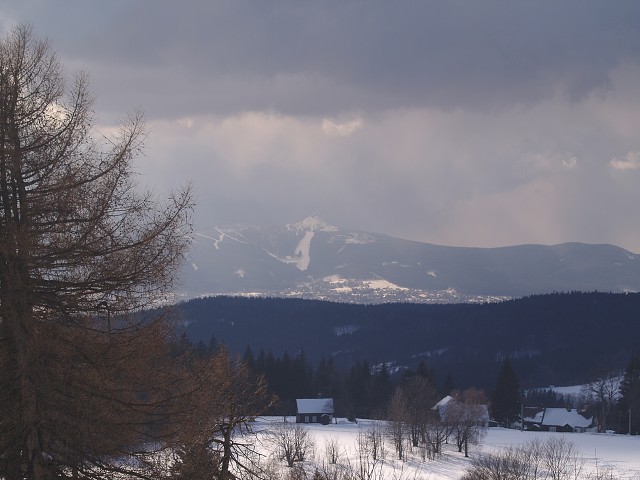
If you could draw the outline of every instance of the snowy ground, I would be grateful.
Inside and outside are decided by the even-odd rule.
[[[536,438],[545,441],[552,436],[563,436],[575,445],[585,461],[584,476],[598,468],[600,472],[607,468],[612,469],[616,479],[633,480],[640,480],[640,436],[629,436],[586,433],[582,434],[567,434],[540,432],[523,432],[492,427],[478,445],[470,446],[470,458],[465,458],[451,445],[446,445],[442,456],[436,460],[423,460],[417,451],[410,452],[406,461],[397,461],[390,440],[386,440],[386,454],[383,461],[378,463],[376,479],[405,480],[431,480],[460,479],[473,458],[484,452],[495,451],[506,447],[525,443]],[[360,420],[357,425],[340,418],[338,423],[326,426],[318,425],[305,425],[313,439],[315,449],[306,467],[312,471],[315,465],[322,466],[328,464],[325,446],[328,442],[335,441],[341,448],[338,463],[357,465],[356,445],[359,430],[371,425],[371,420]],[[282,423],[283,417],[265,417],[258,420],[255,425],[259,440],[268,437],[264,432],[271,428],[273,422]],[[264,441],[261,448],[265,454],[269,453],[269,443]],[[285,467],[282,471],[284,476],[287,471]]]

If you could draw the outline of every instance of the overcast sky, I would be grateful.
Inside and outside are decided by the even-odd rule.
[[[143,182],[161,193],[191,181],[198,195],[197,230],[228,223],[280,225],[315,214],[334,225],[439,244],[488,247],[527,243],[553,244],[571,241],[617,244],[640,254],[640,2],[636,0],[502,1],[244,0],[76,0],[0,0],[0,28],[5,31],[18,22],[31,22],[37,35],[49,38],[68,72],[83,68],[91,74],[97,124],[106,130],[132,110],[144,110],[150,132],[145,155],[136,161]]]

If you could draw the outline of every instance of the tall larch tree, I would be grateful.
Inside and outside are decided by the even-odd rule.
[[[124,471],[133,464],[141,477],[146,470],[141,453],[160,437],[170,411],[169,399],[178,389],[176,371],[164,364],[168,357],[164,337],[169,331],[160,320],[131,315],[159,298],[168,289],[188,243],[191,200],[188,188],[174,194],[161,204],[149,193],[141,193],[134,182],[131,162],[141,149],[146,130],[140,115],[133,115],[112,139],[97,135],[92,124],[92,102],[86,74],[80,72],[67,82],[57,58],[47,41],[38,40],[29,26],[20,25],[0,39],[0,477],[7,479],[104,478],[107,471]],[[137,455],[139,461],[122,461]]]

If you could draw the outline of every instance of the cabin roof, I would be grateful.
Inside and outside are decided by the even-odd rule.
[[[329,398],[317,398],[315,399],[297,399],[296,401],[298,414],[304,414],[321,413],[334,414],[334,408],[333,399]]]
[[[568,410],[565,408],[546,408],[544,414],[542,425],[545,426],[563,426],[568,425],[573,428],[578,427],[587,428],[592,425],[592,418],[587,419],[575,409]]]

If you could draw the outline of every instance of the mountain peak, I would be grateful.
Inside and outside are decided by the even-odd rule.
[[[296,223],[287,225],[287,229],[291,231],[295,231],[298,233],[305,231],[337,231],[337,228],[328,224],[318,216],[310,216]]]
[[[200,234],[192,245],[189,266],[185,266],[183,284],[188,295],[249,293],[276,296],[293,296],[353,302],[372,303],[397,301],[434,303],[492,301],[501,298],[564,291],[596,291],[629,292],[640,291],[640,261],[632,254],[617,247],[605,245],[565,244],[553,246],[525,245],[487,249],[439,246],[332,227],[317,216],[310,216],[296,223],[269,227],[245,226],[218,228],[208,236]]]

